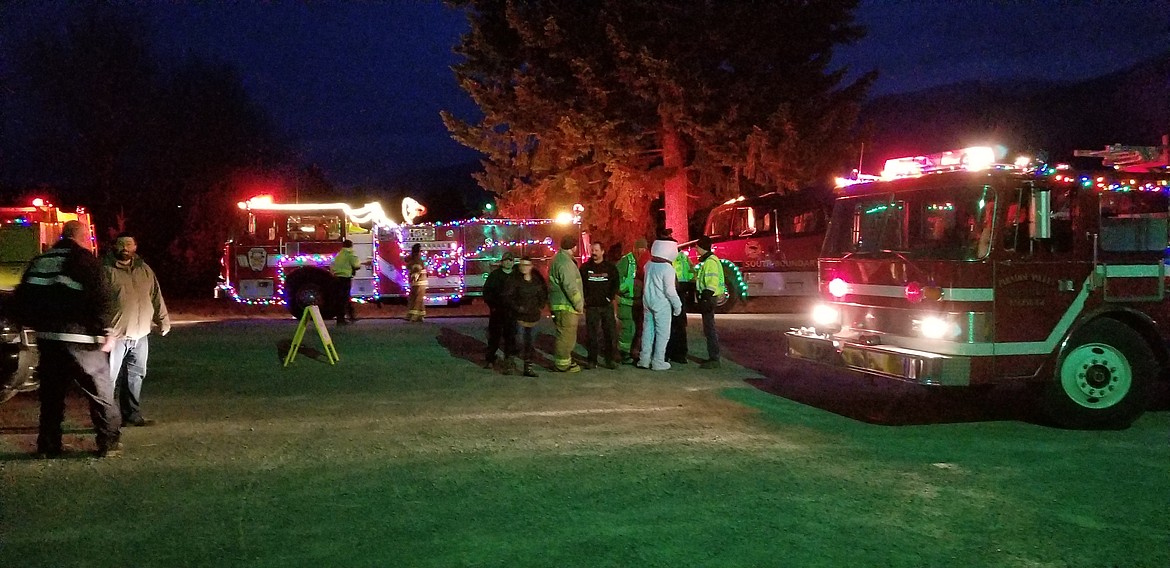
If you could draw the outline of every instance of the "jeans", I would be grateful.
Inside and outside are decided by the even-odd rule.
[[[589,363],[597,363],[599,355],[603,356],[606,361],[617,362],[616,323],[614,311],[611,305],[600,307],[586,307],[586,343]]]
[[[129,422],[134,422],[142,419],[140,408],[140,398],[142,383],[147,371],[148,349],[148,335],[136,340],[124,338],[118,340],[110,354],[110,371],[116,385],[116,390],[123,420]]]
[[[39,431],[37,442],[38,451],[56,453],[62,450],[62,423],[64,418],[65,398],[70,386],[76,383],[89,404],[90,415],[96,434],[96,441],[99,449],[109,448],[119,441],[122,418],[114,401],[114,384],[110,373],[109,356],[96,344],[84,344],[40,339],[38,346],[40,358],[37,371],[40,382],[39,392],[40,406]]]
[[[701,314],[704,335],[706,339],[709,360],[720,360],[720,350],[718,334],[715,325],[715,314],[713,310],[703,310]]]

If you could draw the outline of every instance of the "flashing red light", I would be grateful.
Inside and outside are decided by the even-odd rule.
[[[838,277],[831,280],[828,284],[828,290],[831,295],[838,299],[843,297],[849,293],[849,284],[843,279]]]
[[[923,288],[918,282],[911,282],[906,285],[904,294],[907,300],[913,303],[921,302],[924,298],[924,293]]]

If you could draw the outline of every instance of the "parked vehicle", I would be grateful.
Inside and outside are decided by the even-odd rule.
[[[711,210],[704,225],[704,234],[711,238],[713,253],[723,261],[728,294],[717,301],[717,311],[727,312],[749,297],[780,297],[796,301],[815,298],[817,291],[817,259],[823,241],[833,197],[830,191],[810,188],[790,194],[771,193],[751,198],[739,197],[728,201]]]
[[[65,211],[42,199],[35,199],[29,206],[0,207],[0,402],[6,401],[17,393],[35,390],[38,385],[35,369],[38,359],[34,331],[17,327],[8,316],[5,308],[25,269],[32,258],[51,247],[59,240],[63,224],[68,221],[80,221],[88,232],[91,244],[94,240],[91,218],[84,208],[79,207],[72,211]]]
[[[410,292],[405,260],[414,244],[419,244],[428,265],[428,286],[425,300],[428,305],[454,305],[481,296],[484,279],[505,252],[532,257],[537,267],[545,265],[557,250],[557,244],[563,234],[580,234],[580,221],[572,216],[559,219],[475,219],[445,223],[399,224],[389,219],[379,204],[371,203],[357,209],[344,204],[280,204],[261,197],[240,204],[242,215],[236,237],[224,245],[223,270],[215,293],[247,304],[287,304],[292,314],[300,315],[307,305],[318,304],[325,318],[333,317],[334,303],[323,300],[332,293],[330,265],[345,238],[353,241],[355,255],[367,261],[353,277],[352,297],[359,302],[404,302]]]
[[[1138,168],[1077,171],[1067,167],[997,165],[989,147],[888,161],[882,180],[841,187],[818,264],[821,302],[812,313],[817,325],[788,332],[788,356],[927,385],[985,385],[1026,381],[1040,384],[1039,408],[1055,423],[1069,427],[1126,427],[1145,410],[1150,385],[1170,363],[1170,299],[1166,294],[1170,179],[1163,146],[1161,163]]]

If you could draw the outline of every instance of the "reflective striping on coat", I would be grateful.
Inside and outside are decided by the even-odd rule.
[[[724,277],[722,264],[718,258],[713,254],[708,254],[699,264],[696,279],[696,290],[700,293],[707,290],[712,291],[717,297],[726,294],[726,288]]]
[[[50,286],[60,284],[75,290],[84,291],[83,286],[75,280],[63,274],[58,274],[52,277],[30,276],[25,277],[25,282],[33,285],[44,286]]]
[[[102,343],[106,340],[106,336],[95,336],[82,334],[55,332],[45,332],[39,331],[35,334],[39,340],[50,340],[74,343]]]

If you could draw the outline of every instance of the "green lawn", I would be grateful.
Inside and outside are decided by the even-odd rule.
[[[288,370],[280,367],[277,343],[292,335],[291,321],[200,323],[154,341],[144,398],[147,414],[160,424],[126,431],[126,456],[102,461],[85,456],[93,441],[80,400],[71,399],[69,421],[78,453],[52,462],[27,459],[35,434],[35,400],[22,396],[0,407],[0,566],[39,566],[867,566],[1170,567],[1170,412],[1151,412],[1122,432],[1075,432],[1016,422],[979,422],[898,427],[867,424],[764,393],[746,381],[760,376],[734,364],[714,373],[690,368],[658,374],[626,368],[526,379],[494,375],[477,366],[483,319],[448,319],[420,325],[367,320],[333,334],[342,360],[336,367],[301,356]]]

